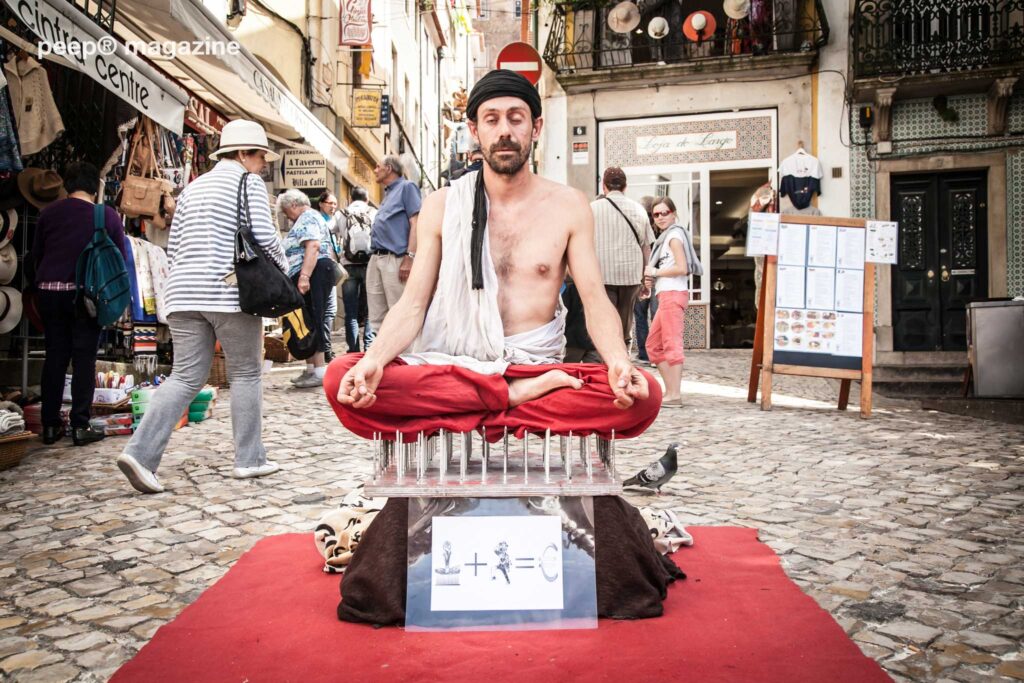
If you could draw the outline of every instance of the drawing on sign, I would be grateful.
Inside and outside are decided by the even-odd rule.
[[[509,548],[507,541],[500,541],[494,551],[498,558],[496,566],[492,568],[491,579],[495,581],[495,570],[500,571],[504,577],[507,584],[512,583],[509,574],[511,567],[511,560],[508,552]]]
[[[443,545],[443,554],[445,566],[434,570],[438,576],[435,579],[435,586],[459,585],[459,579],[461,568],[451,566],[452,545],[449,541],[445,541]]]

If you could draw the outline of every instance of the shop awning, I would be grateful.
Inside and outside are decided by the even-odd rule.
[[[348,168],[349,151],[317,117],[251,53],[242,45],[235,52],[220,48],[235,41],[233,34],[197,0],[135,0],[117,5],[117,32],[127,40],[188,42],[199,41],[216,47],[202,54],[179,55],[172,59],[153,59],[159,66],[210,104],[232,118],[240,117],[261,121],[273,138],[296,141],[303,140],[325,157],[338,170]]]
[[[184,113],[189,97],[185,91],[119,42],[75,7],[63,0],[37,0],[31,3],[20,0],[5,0],[10,9],[39,39],[39,50],[52,52],[63,56],[66,63],[88,75],[104,87],[165,128],[180,133],[183,129]]]

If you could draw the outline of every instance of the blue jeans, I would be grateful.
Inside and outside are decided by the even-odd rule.
[[[646,346],[646,342],[649,332],[650,321],[654,316],[657,310],[657,298],[653,295],[647,299],[642,300],[638,299],[634,306],[635,334],[639,359],[646,362],[649,360],[647,355]]]
[[[342,296],[345,313],[345,330],[348,352],[359,352],[359,313],[361,306],[365,306],[366,292],[365,282],[367,266],[363,264],[352,264],[345,266],[349,274],[342,286]],[[363,351],[367,350],[374,339],[375,333],[368,318],[364,326],[363,345]]]

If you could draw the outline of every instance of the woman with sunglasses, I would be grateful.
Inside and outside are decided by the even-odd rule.
[[[657,366],[665,385],[662,407],[682,407],[681,387],[684,358],[683,343],[684,319],[689,300],[689,272],[686,243],[689,239],[686,229],[679,223],[674,202],[668,197],[657,200],[652,210],[652,217],[661,233],[652,250],[650,261],[645,270],[645,286],[651,289],[657,300],[658,307],[646,341],[646,349],[649,360]]]

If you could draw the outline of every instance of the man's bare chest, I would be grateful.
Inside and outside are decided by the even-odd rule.
[[[505,282],[516,280],[540,278],[562,278],[567,239],[567,229],[553,220],[543,220],[537,215],[519,218],[500,216],[488,218],[488,231],[491,254],[499,280]]]

